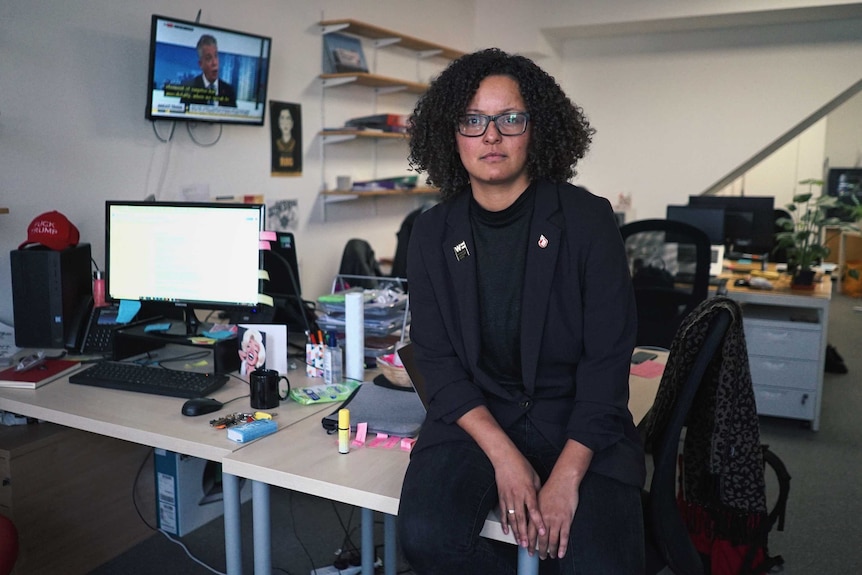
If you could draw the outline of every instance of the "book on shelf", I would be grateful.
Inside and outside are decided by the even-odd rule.
[[[46,358],[42,363],[29,369],[18,371],[15,365],[0,371],[0,388],[11,388],[34,389],[60,378],[77,370],[82,364],[76,361],[56,358]]]
[[[323,36],[323,73],[344,73],[353,72],[368,73],[368,69],[360,40],[354,37],[338,33],[330,33]]]
[[[384,113],[359,117],[350,119],[345,122],[345,126],[371,127],[385,129],[389,127],[406,128],[408,124],[409,115]]]

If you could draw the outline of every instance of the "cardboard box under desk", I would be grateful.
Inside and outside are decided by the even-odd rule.
[[[205,460],[160,449],[154,449],[154,464],[157,520],[159,529],[180,537],[223,515],[222,467],[220,463]],[[241,478],[241,502],[249,501],[251,495],[251,482]]]

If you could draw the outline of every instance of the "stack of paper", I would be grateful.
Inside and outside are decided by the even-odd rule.
[[[364,303],[364,327],[366,336],[387,336],[400,329],[404,326],[408,298],[407,294],[392,290],[363,290],[359,287],[354,289],[321,296],[317,298],[324,315],[318,318],[318,325],[325,330],[333,330],[342,335],[345,330],[345,308],[344,299],[346,294],[357,291],[363,291]]]
[[[0,367],[11,365],[16,356],[21,350],[15,344],[14,328],[5,324],[0,321]]]

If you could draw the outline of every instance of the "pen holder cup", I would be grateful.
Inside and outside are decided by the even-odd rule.
[[[325,348],[324,344],[315,344],[307,343],[305,348],[306,352],[306,373],[308,377],[322,378],[324,375],[324,354]]]

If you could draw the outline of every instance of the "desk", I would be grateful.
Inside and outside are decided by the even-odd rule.
[[[160,448],[220,463],[227,455],[247,446],[227,440],[225,430],[213,430],[207,423],[221,413],[225,414],[249,408],[247,399],[228,404],[222,411],[199,417],[186,417],[179,415],[183,399],[70,384],[66,377],[34,390],[0,388],[0,409],[62,425],[156,448]],[[228,473],[223,473],[226,561],[228,574],[235,575],[242,573],[242,555],[240,531],[240,497],[239,478]],[[320,412],[329,406],[303,406],[291,401],[272,411],[277,413],[276,421],[282,429]],[[232,377],[227,384],[212,395],[223,402],[248,393],[247,385]],[[303,379],[304,375],[290,373],[291,379]]]
[[[810,422],[812,430],[819,430],[825,356],[832,285],[827,276],[811,291],[790,289],[789,276],[783,275],[780,279],[773,282],[774,290],[761,290],[734,286],[732,277],[728,282],[726,295],[742,304],[744,327],[758,414],[799,419]]]
[[[253,496],[255,574],[269,575],[271,571],[271,551],[269,501],[269,486],[276,486],[362,507],[362,572],[366,575],[373,574],[373,511],[384,512],[386,539],[384,563],[387,575],[395,573],[395,549],[394,522],[398,511],[402,481],[409,461],[409,454],[396,449],[368,448],[352,448],[349,456],[338,455],[336,437],[325,435],[318,418],[307,418],[261,441],[226,456],[223,461],[223,472],[252,480]],[[629,407],[636,421],[640,420],[652,405],[661,378],[631,377]],[[481,535],[512,543],[511,535],[504,536],[499,526],[489,520]],[[657,362],[664,363],[668,354],[660,351]]]

